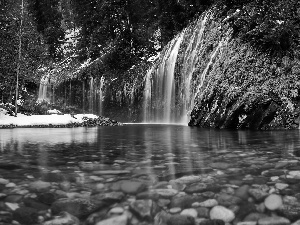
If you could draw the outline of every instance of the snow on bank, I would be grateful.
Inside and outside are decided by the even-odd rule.
[[[82,123],[83,121],[83,117],[86,117],[94,119],[99,117],[98,116],[91,114],[78,114],[71,116],[70,114],[58,115],[54,114],[50,115],[33,115],[29,116],[21,114],[17,114],[19,115],[17,117],[6,115],[0,112],[0,126],[14,125],[15,126],[42,126],[40,125],[46,126],[51,124],[54,125],[65,125],[73,123]]]

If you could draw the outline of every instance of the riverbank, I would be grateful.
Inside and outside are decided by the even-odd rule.
[[[33,127],[52,127],[56,128],[65,127],[78,127],[87,126],[91,127],[96,126],[118,126],[122,125],[122,124],[114,120],[100,116],[95,115],[91,114],[66,114],[60,115],[56,114],[48,115],[32,115],[28,116],[23,114],[18,114],[17,117],[12,116],[3,114],[0,114],[0,128],[13,128],[20,127],[24,128],[28,127],[32,128]]]

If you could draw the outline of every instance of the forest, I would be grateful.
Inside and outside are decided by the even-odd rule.
[[[155,0],[47,0],[0,0],[0,7],[0,98],[3,103],[11,102],[15,99],[16,85],[19,90],[18,98],[25,100],[34,98],[41,78],[45,72],[52,73],[60,73],[61,79],[75,73],[86,63],[100,59],[102,73],[116,73],[121,76],[131,67],[139,64],[158,53],[175,35],[206,10],[212,8],[217,11],[219,17],[228,20],[233,31],[234,37],[250,44],[259,51],[266,52],[272,57],[282,57],[299,58],[300,10],[300,4],[298,0],[241,0],[167,0],[163,1]]]

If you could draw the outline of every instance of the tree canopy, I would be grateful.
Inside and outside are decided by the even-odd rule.
[[[240,12],[230,19],[230,25],[234,31],[235,37],[250,43],[261,51],[266,51],[273,55],[280,56],[287,55],[292,56],[295,49],[299,47],[300,15],[300,4],[298,0],[188,0],[55,0],[24,0],[25,4],[24,25],[21,34],[19,32],[21,9],[20,10],[21,0],[12,1],[8,0],[2,0],[0,10],[0,45],[1,55],[0,88],[2,99],[10,99],[13,91],[13,85],[15,78],[17,61],[18,36],[22,34],[22,60],[20,86],[39,79],[39,75],[35,72],[46,68],[48,72],[54,69],[63,73],[73,73],[75,67],[79,67],[84,63],[99,59],[104,63],[107,70],[114,70],[125,71],[140,61],[154,55],[191,21],[211,6],[215,4],[220,7],[215,8],[219,13],[221,17],[229,17],[236,12]]]

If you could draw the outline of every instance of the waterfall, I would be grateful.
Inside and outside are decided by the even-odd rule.
[[[192,100],[192,106],[195,102],[195,100],[199,93],[200,93],[200,89],[202,88],[205,78],[208,72],[208,71],[214,62],[216,56],[218,55],[219,51],[226,41],[222,40],[218,43],[218,45],[212,54],[204,70],[200,76],[200,81],[197,87],[196,93],[195,94]]]
[[[143,112],[143,117],[145,122],[150,122],[151,120],[150,114],[151,110],[151,95],[152,91],[151,90],[152,86],[151,77],[153,69],[153,66],[147,73],[145,79],[144,95]]]
[[[105,79],[102,75],[100,80],[99,95],[99,115],[102,115],[103,113],[103,96],[104,98],[103,94],[103,91]]]
[[[179,35],[168,44],[166,51],[162,56],[163,57],[160,63],[157,68],[153,68],[147,73],[146,80],[144,95],[144,122],[167,123],[175,122],[174,113],[173,111],[175,106],[175,92],[174,71],[177,57],[181,42],[183,41],[184,32]]]
[[[190,100],[194,97],[193,89],[191,87],[192,78],[195,71],[198,60],[197,54],[200,50],[202,46],[203,40],[203,36],[205,25],[207,20],[208,14],[205,14],[204,18],[199,19],[196,24],[195,32],[193,32],[187,47],[184,54],[182,73],[181,72],[182,80],[181,85],[180,90],[181,88],[181,94],[180,98],[182,103],[181,105],[180,120],[181,123],[187,124],[189,120],[189,114],[193,106],[193,101]]]
[[[92,77],[90,78],[89,87],[89,112],[92,113],[93,113],[94,107],[94,78]]]
[[[45,74],[41,79],[39,87],[38,99],[37,102],[44,102],[42,101],[50,102],[51,98],[51,89],[50,78],[49,74]]]
[[[193,108],[199,95],[203,89],[206,78],[212,69],[224,46],[228,40],[220,36],[219,29],[214,27],[216,24],[212,23],[211,12],[205,13],[196,21],[178,35],[166,46],[153,66],[147,73],[144,80],[143,106],[144,112],[144,122],[165,123],[181,123],[188,124],[189,120],[189,115]]]

